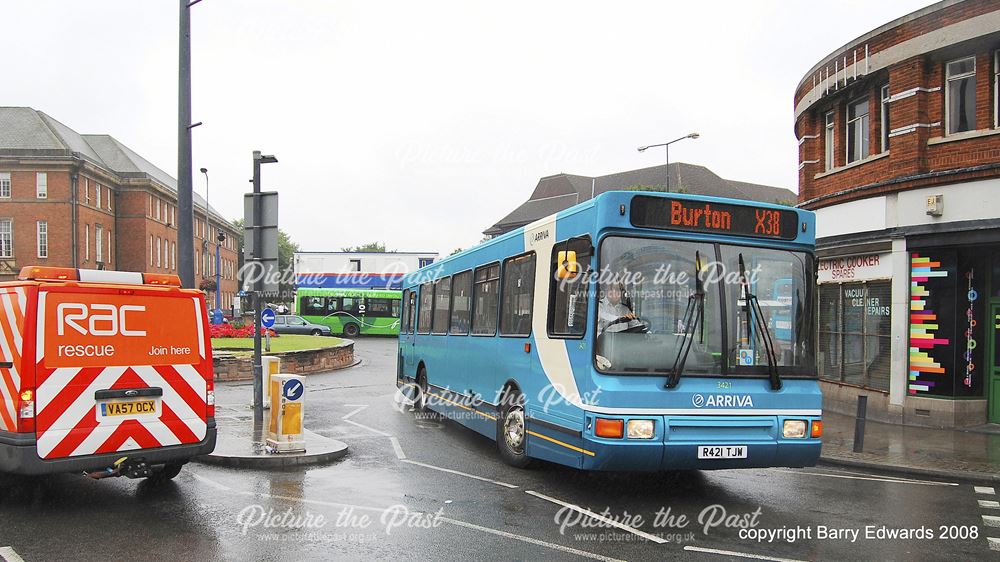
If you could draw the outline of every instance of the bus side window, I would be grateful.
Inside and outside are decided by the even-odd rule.
[[[450,334],[463,335],[469,334],[470,322],[472,283],[472,271],[466,271],[454,275],[452,287],[451,322]]]
[[[404,305],[400,312],[400,301],[396,300],[393,300],[393,317],[396,317],[400,318],[400,329],[401,333],[408,333],[409,329],[409,306]],[[402,298],[402,303],[408,303],[410,291],[408,289],[403,291]]]
[[[535,253],[508,259],[504,265],[502,290],[500,330],[501,335],[528,336],[531,332],[531,325],[534,288]]]
[[[547,327],[550,335],[558,336],[581,337],[585,334],[587,325],[587,311],[590,286],[592,246],[589,238],[578,238],[554,244],[551,260],[549,300]],[[559,252],[576,252],[577,275],[561,279],[557,276]]]
[[[420,292],[418,316],[417,333],[426,334],[430,333],[431,327],[433,295],[433,283],[425,283],[420,286]]]
[[[487,335],[492,336],[496,335],[498,303],[498,294],[500,267],[499,263],[495,263],[477,268],[474,273],[473,302],[472,333],[476,335]]]
[[[412,334],[414,332],[414,328],[416,309],[416,293],[411,289],[406,307],[407,311],[407,332]]]

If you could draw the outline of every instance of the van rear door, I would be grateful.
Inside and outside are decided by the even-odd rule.
[[[70,284],[39,287],[38,300],[36,362],[36,431],[38,454],[43,460],[196,443],[204,440],[207,430],[207,395],[211,356],[205,328],[207,321],[202,293],[174,288]]]

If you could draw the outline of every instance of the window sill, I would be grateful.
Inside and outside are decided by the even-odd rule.
[[[889,150],[882,152],[840,167],[814,175],[814,179],[819,179],[825,177],[872,162],[889,156]]]
[[[927,145],[929,146],[946,143],[978,138],[987,137],[995,135],[1000,135],[1000,129],[987,129],[983,130],[978,130],[962,132],[940,137],[933,137],[927,140]]]

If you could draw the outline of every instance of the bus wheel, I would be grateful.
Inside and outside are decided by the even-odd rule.
[[[498,421],[498,427],[497,443],[501,458],[509,465],[519,468],[526,468],[530,463],[530,459],[526,454],[526,446],[527,436],[524,412],[524,398],[516,388],[511,388],[505,395],[501,404],[500,417]]]
[[[360,329],[358,325],[353,323],[349,323],[344,326],[344,335],[348,337],[355,337],[359,335]]]
[[[428,412],[427,403],[428,383],[425,369],[421,367],[417,376],[417,387],[416,391],[417,395],[414,400],[414,409],[418,412]]]

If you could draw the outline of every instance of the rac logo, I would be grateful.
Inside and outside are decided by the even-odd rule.
[[[709,407],[720,407],[735,408],[754,407],[751,395],[733,395],[711,394],[707,395],[695,394],[692,397],[692,403],[696,408]]]
[[[59,303],[57,307],[57,333],[60,337],[66,334],[66,329],[69,328],[83,335],[100,336],[114,336],[118,335],[134,337],[141,337],[146,336],[146,330],[131,330],[127,328],[128,313],[137,312],[145,312],[146,307],[139,305],[126,305],[118,306],[111,304],[94,304],[88,305],[80,303]]]

